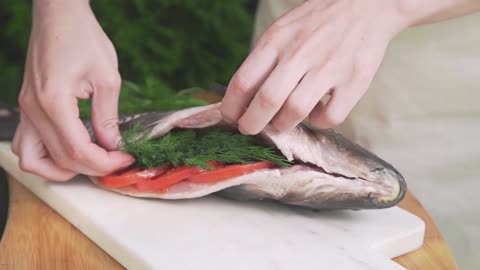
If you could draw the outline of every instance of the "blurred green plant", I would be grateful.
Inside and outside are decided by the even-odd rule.
[[[205,87],[213,82],[227,83],[248,52],[251,37],[256,1],[252,0],[223,1],[219,0],[202,1],[194,0],[136,0],[126,1],[96,0],[90,2],[101,25],[114,44],[118,53],[120,73],[125,82],[123,89],[130,87],[127,94],[122,94],[120,105],[120,112],[139,110],[134,107],[157,105],[168,95],[172,98],[174,90],[192,87]],[[2,0],[0,11],[0,84],[3,88],[0,92],[0,99],[15,105],[21,84],[31,22],[31,0]],[[145,84],[136,90],[127,81],[138,82]],[[82,101],[82,113],[87,113],[86,103]],[[177,101],[168,100],[172,102],[185,102],[186,95]],[[152,92],[143,93],[143,90]]]

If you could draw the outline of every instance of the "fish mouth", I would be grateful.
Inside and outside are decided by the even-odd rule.
[[[371,192],[365,193],[364,197],[363,208],[373,208],[377,209],[388,208],[392,207],[396,205],[403,200],[406,194],[407,189],[407,185],[405,179],[400,173],[395,170],[390,170],[386,168],[382,168],[382,171],[386,171],[385,176],[382,177],[382,186],[388,186],[388,188],[384,188],[382,192]],[[337,177],[343,177],[349,179],[353,181],[365,181],[367,182],[370,181],[362,177],[350,178],[342,176]],[[327,172],[323,172],[330,175],[336,175]],[[358,205],[358,200],[354,203]]]
[[[268,179],[259,178],[252,181],[247,181],[241,185],[235,185],[220,192],[222,196],[238,200],[270,200],[279,201],[285,204],[299,206],[306,208],[319,210],[346,209],[356,210],[367,209],[380,209],[392,207],[396,205],[404,198],[407,188],[406,183],[402,175],[393,171],[383,170],[393,174],[383,177],[381,182],[377,182],[359,177],[354,178],[327,172],[321,168],[303,164],[298,162],[292,168],[280,169],[280,176],[273,176]],[[288,182],[294,182],[294,185],[289,184]],[[271,183],[276,183],[273,187]]]
[[[407,186],[406,182],[404,178],[400,173],[396,172],[395,173],[396,177],[388,180],[395,186],[391,195],[384,196],[379,198],[375,198],[371,200],[370,201],[372,205],[373,206],[377,208],[389,208],[394,206],[401,202],[404,198],[406,196]]]

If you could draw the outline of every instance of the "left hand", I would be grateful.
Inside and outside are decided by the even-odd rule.
[[[276,20],[264,33],[253,50],[232,78],[228,86],[221,108],[222,113],[227,121],[238,122],[239,129],[243,134],[258,135],[270,121],[278,131],[288,131],[308,117],[312,126],[319,128],[329,128],[342,123],[349,113],[368,88],[381,62],[389,42],[397,33],[406,28],[406,24],[394,1],[374,0],[363,1],[351,0],[311,0],[303,3]],[[320,99],[327,94],[331,97],[325,105]]]

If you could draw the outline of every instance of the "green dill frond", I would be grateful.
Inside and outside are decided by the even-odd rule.
[[[170,132],[158,139],[150,139],[147,135],[137,136],[141,129],[137,126],[123,133],[123,143],[122,150],[134,156],[139,166],[149,168],[158,166],[167,163],[171,163],[175,166],[187,165],[200,167],[206,169],[210,168],[207,161],[216,161],[231,164],[243,164],[261,161],[270,161],[282,167],[291,166],[285,157],[269,146],[261,142],[252,136],[248,136],[236,133],[217,128],[213,128],[204,130],[176,130]]]
[[[137,84],[127,80],[123,80],[122,83],[118,105],[120,113],[125,114],[141,113],[145,112],[163,110],[163,111],[174,110],[198,106],[207,105],[208,103],[202,100],[195,98],[193,94],[207,90],[200,88],[196,88],[186,89],[178,93],[166,85],[161,81],[153,77],[148,76],[143,83]],[[91,117],[91,100],[80,100],[78,103],[81,118],[86,119]]]

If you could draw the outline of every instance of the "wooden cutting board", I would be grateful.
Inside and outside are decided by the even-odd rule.
[[[424,221],[397,207],[383,210],[365,211],[340,211],[316,213],[273,203],[241,203],[214,197],[193,200],[170,202],[126,197],[97,188],[82,176],[67,183],[51,183],[19,170],[16,158],[11,152],[8,143],[0,143],[0,164],[11,174],[119,262],[129,269],[252,269],[404,269],[390,259],[418,248],[423,243],[424,231]]]

